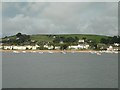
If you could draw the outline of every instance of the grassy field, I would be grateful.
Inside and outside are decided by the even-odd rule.
[[[74,37],[72,38],[79,37],[77,38],[82,39],[84,37],[88,39],[92,39],[97,41],[98,43],[101,39],[102,38],[108,38],[108,36],[95,35],[91,35],[79,34],[62,34],[60,35],[61,34],[57,35],[56,36],[68,38],[66,37]],[[31,40],[42,41],[47,41],[51,42],[53,39],[53,37],[49,37],[48,35],[31,35]]]
[[[30,38],[31,36],[31,40],[40,41],[44,41],[49,42],[47,41],[51,42],[53,39],[53,37],[49,37],[46,35],[31,35]]]

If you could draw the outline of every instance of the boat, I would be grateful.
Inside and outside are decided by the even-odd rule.
[[[70,52],[74,54],[76,52],[74,51]]]
[[[48,53],[52,54],[53,52],[52,51],[48,51]]]
[[[65,54],[67,53],[63,51],[61,53]]]
[[[95,54],[100,55],[102,54],[98,52]]]
[[[21,51],[24,53],[26,53],[26,51]]]
[[[43,54],[43,52],[39,52],[39,54]]]
[[[34,53],[37,51],[32,51]]]
[[[13,53],[20,53],[17,51],[13,51]]]
[[[118,54],[118,51],[113,52],[116,54]]]

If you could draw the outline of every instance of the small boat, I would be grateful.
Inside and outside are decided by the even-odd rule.
[[[70,52],[74,54],[76,52],[74,51]]]
[[[118,54],[118,51],[113,52],[116,54]]]
[[[48,51],[48,53],[52,54],[53,52],[52,51]]]
[[[88,53],[94,54],[97,52],[95,51],[91,51]]]
[[[67,53],[63,51],[61,53],[65,54]]]
[[[97,55],[101,55],[101,53],[96,53]]]
[[[91,54],[95,54],[95,52],[90,52]]]
[[[43,52],[39,52],[39,54],[43,54]]]
[[[34,53],[37,51],[32,51]]]
[[[26,51],[21,51],[24,53],[26,53]]]
[[[13,51],[13,53],[20,53],[17,51]]]

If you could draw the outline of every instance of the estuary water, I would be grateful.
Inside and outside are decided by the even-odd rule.
[[[67,54],[59,53],[42,53],[44,54],[36,53],[19,53],[5,52],[3,53],[2,54],[2,88],[117,88],[118,86],[118,55],[116,54],[111,54],[105,53],[101,55],[92,54],[88,53],[65,53]]]

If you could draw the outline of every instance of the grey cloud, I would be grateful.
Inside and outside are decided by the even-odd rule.
[[[3,35],[8,35],[15,34],[18,32],[20,32],[28,34],[52,34],[56,34],[63,33],[61,34],[72,33],[78,33],[91,34],[110,35],[117,35],[118,31],[118,26],[117,19],[118,21],[117,3],[91,3],[81,3],[83,2],[75,3],[68,2],[68,3],[63,2],[59,3],[48,3],[50,2],[42,3],[44,2],[36,3],[22,3],[18,2],[20,3],[4,3],[3,16]]]

